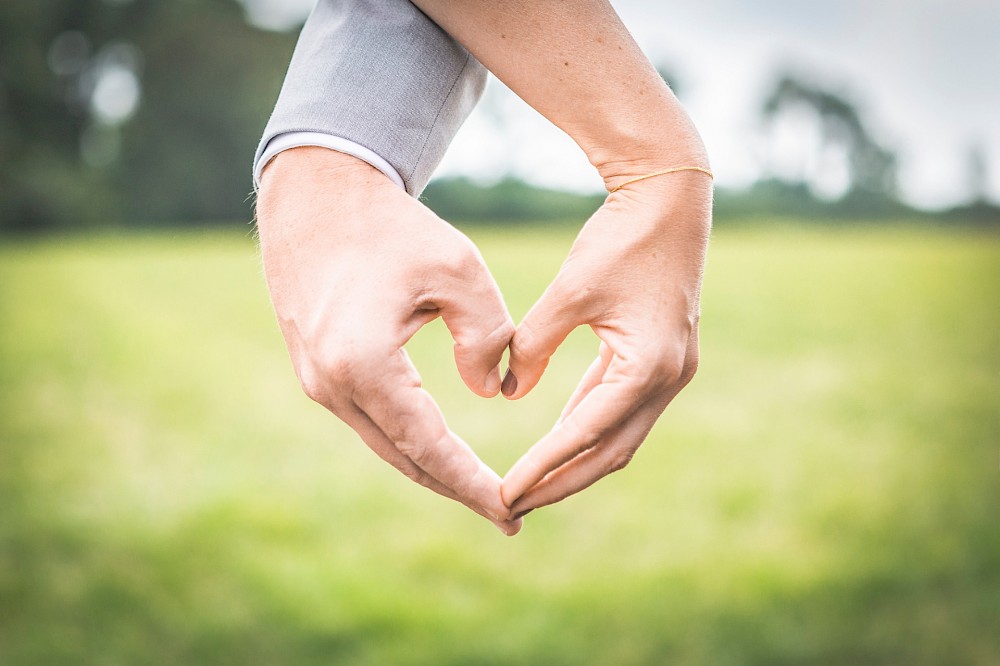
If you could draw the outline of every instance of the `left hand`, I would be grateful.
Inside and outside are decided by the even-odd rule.
[[[455,360],[462,377],[471,390],[482,397],[494,397],[500,390],[499,363],[515,329],[496,283],[472,242],[372,167],[355,157],[323,148],[301,147],[281,152],[264,171],[257,208],[262,260],[272,301],[294,368],[306,394],[346,422],[375,453],[414,481],[483,515],[508,536],[518,532],[521,521],[511,520],[500,496],[501,479],[450,429],[403,347],[424,324],[441,315],[455,341]]]
[[[632,183],[611,196],[584,226],[555,279],[519,325],[511,343],[510,370],[502,388],[507,398],[518,399],[534,388],[554,351],[574,328],[587,323],[601,340],[599,356],[588,369],[552,430],[515,463],[502,482],[501,496],[515,518],[582,490],[609,473],[624,468],[665,408],[695,374],[699,357],[698,336],[701,282],[711,220],[711,181],[701,172],[679,172]]]

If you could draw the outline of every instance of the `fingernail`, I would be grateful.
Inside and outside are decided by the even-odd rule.
[[[508,367],[508,369],[502,383],[502,387],[501,389],[504,396],[509,397],[515,393],[517,388],[517,378]]]
[[[499,366],[492,369],[485,380],[484,389],[489,394],[494,395],[501,389],[501,382]]]

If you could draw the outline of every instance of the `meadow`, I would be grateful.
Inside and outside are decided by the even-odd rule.
[[[911,225],[823,228],[776,224],[717,229],[712,242],[704,295],[701,371],[661,419],[630,467],[571,499],[528,516],[522,534],[507,539],[474,513],[415,486],[375,457],[345,425],[300,394],[267,299],[253,238],[247,230],[142,233],[0,242],[0,664],[997,664],[1000,652],[1000,233]],[[445,328],[434,321],[408,348],[451,425],[501,474],[549,427],[597,348],[592,332],[580,329],[565,343],[534,393],[518,403],[476,398],[457,377]],[[552,278],[573,239],[571,227],[471,230],[518,320]]]

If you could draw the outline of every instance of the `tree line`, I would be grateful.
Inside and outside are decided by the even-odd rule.
[[[7,0],[0,9],[0,229],[26,231],[122,224],[136,225],[250,219],[251,212],[249,171],[252,153],[275,98],[294,45],[295,36],[253,29],[245,20],[243,6],[233,0],[139,0],[111,2],[104,0]],[[127,109],[130,94],[139,98]]]
[[[236,0],[45,0],[6,0],[0,10],[0,231],[27,232],[119,225],[199,224],[209,222],[245,222],[253,218],[249,162],[277,93],[295,42],[295,34],[260,30],[247,23],[243,6]],[[847,186],[834,202],[817,197],[806,180],[771,175],[744,192],[719,191],[716,217],[781,214],[813,216],[896,216],[912,213],[896,197],[895,155],[872,136],[855,104],[841,94],[815,86],[805,76],[780,76],[759,109],[764,132],[792,111],[813,114],[825,145],[846,158]],[[463,179],[437,180],[425,192],[425,200],[445,218],[471,222],[578,219],[598,206],[602,198],[541,189],[510,177],[485,187]],[[978,171],[981,194],[955,215],[998,221],[997,208],[984,198],[986,162],[980,153]]]

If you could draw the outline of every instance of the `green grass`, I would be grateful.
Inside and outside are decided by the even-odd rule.
[[[662,664],[996,664],[1000,655],[1000,235],[914,227],[818,229],[776,227],[720,230],[713,239],[705,288],[701,372],[665,414],[629,468],[560,505],[529,515],[522,535],[507,540],[480,518],[409,483],[370,453],[349,429],[300,394],[273,320],[253,243],[246,234],[211,232],[6,243],[0,258],[0,664],[388,664]],[[443,326],[438,321],[412,341],[411,354],[453,426],[502,474],[553,421],[597,347],[590,331],[580,330],[562,348],[535,394],[518,403],[475,398],[459,381]],[[552,278],[572,239],[570,230],[474,232],[517,320]]]

